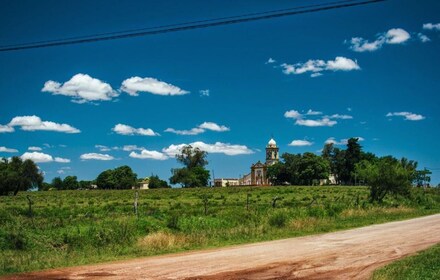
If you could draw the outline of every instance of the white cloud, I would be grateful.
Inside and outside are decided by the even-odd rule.
[[[20,126],[22,130],[29,131],[35,131],[39,130],[48,131],[53,131],[67,133],[80,133],[80,130],[71,126],[67,124],[60,124],[50,121],[42,121],[40,117],[34,115],[32,116],[18,116],[13,118],[8,125],[8,126],[12,127],[16,126]]]
[[[69,163],[71,159],[67,159],[58,157],[53,158],[51,155],[39,152],[26,152],[20,157],[24,160],[30,159],[36,163],[59,162],[57,163]]]
[[[386,43],[389,44],[400,44],[405,42],[411,38],[410,34],[406,31],[404,29],[398,28],[394,28],[389,30],[385,33]]]
[[[323,113],[319,111],[314,111],[310,109],[309,109],[306,114],[309,115],[320,115]]]
[[[305,114],[301,114],[299,111],[293,110],[287,111],[284,113],[284,117],[289,118],[295,119],[295,125],[314,127],[320,127],[325,126],[332,127],[338,123],[333,119],[352,119],[353,117],[349,115],[341,114],[326,115],[317,119],[310,119],[306,116],[318,116],[324,114],[319,111],[314,111],[310,108]]]
[[[55,157],[54,160],[55,162],[62,163],[70,163],[70,159],[63,158],[57,157]]]
[[[313,142],[312,142],[305,140],[293,140],[292,142],[287,145],[292,146],[297,146],[301,147],[305,146],[309,146],[313,145]]]
[[[228,131],[231,129],[223,125],[219,125],[213,122],[205,122],[198,126],[200,127],[198,128],[205,129],[220,132]]]
[[[317,72],[319,73],[315,73],[311,74],[312,79],[313,78],[322,76],[324,74]]]
[[[33,151],[41,151],[42,149],[42,148],[34,146],[30,146],[29,148],[28,146],[28,150]]]
[[[168,128],[164,131],[180,135],[197,135],[203,133],[207,130],[209,130],[219,132],[223,132],[228,131],[231,129],[223,125],[219,125],[213,122],[204,122],[198,126],[189,130],[177,130],[173,128]]]
[[[6,125],[0,125],[0,133],[8,133],[13,132],[15,131],[13,127]]]
[[[430,42],[431,40],[429,37],[424,34],[420,33],[417,34],[417,35],[421,42],[423,43]]]
[[[198,148],[209,153],[220,153],[231,156],[237,155],[250,154],[255,153],[245,145],[233,145],[226,143],[217,142],[214,144],[207,144],[201,141],[197,141],[189,144],[193,147]],[[173,158],[177,154],[179,154],[182,148],[188,144],[183,144],[175,145],[173,144],[168,147],[163,149],[162,152]]]
[[[120,90],[125,92],[132,96],[138,96],[138,92],[146,92],[158,95],[181,95],[188,94],[189,92],[171,84],[166,83],[150,77],[143,78],[139,77],[132,77],[123,81]]]
[[[205,130],[200,128],[193,128],[189,130],[177,130],[173,128],[168,128],[164,131],[167,132],[168,132],[180,135],[197,135],[202,133],[206,131]]]
[[[297,119],[302,117],[302,114],[295,110],[289,110],[291,111],[287,111],[284,113],[284,117],[289,118]]]
[[[435,24],[429,23],[425,23],[427,24],[423,24],[423,29],[428,30],[433,30],[440,31],[440,23]]]
[[[297,119],[295,123],[296,125],[312,127],[319,127],[326,126],[331,127],[337,124],[337,121],[330,120],[329,118],[324,118],[316,120],[304,119]]]
[[[99,149],[102,153],[103,152],[111,151],[111,148],[108,147],[103,145],[95,145],[95,148]]]
[[[327,68],[328,70],[337,71],[346,71],[359,70],[360,68],[356,61],[354,61],[351,59],[343,57],[336,57],[334,61],[330,60],[327,63]]]
[[[107,161],[112,160],[115,158],[112,156],[107,154],[93,153],[85,153],[87,154],[82,154],[80,157],[80,159],[85,160],[100,160]]]
[[[393,28],[384,33],[378,34],[376,40],[371,42],[361,37],[353,37],[350,41],[350,49],[357,52],[364,52],[368,51],[370,52],[375,51],[381,48],[386,44],[401,44],[409,40],[411,36],[408,32],[403,29],[399,28]]]
[[[206,90],[200,90],[199,92],[201,97],[202,96],[207,96],[205,97],[210,96],[210,90],[208,89],[204,89]]]
[[[272,58],[269,58],[266,62],[266,64],[272,64],[276,62],[277,61]]]
[[[65,171],[61,169],[57,170],[56,172],[61,175],[66,173],[65,172]]]
[[[124,145],[122,149],[124,151],[130,151],[141,150],[139,151],[146,149],[142,147],[138,147],[137,145]]]
[[[11,153],[17,153],[18,151],[17,149],[9,148],[2,146],[0,146],[0,152]]]
[[[334,60],[323,61],[325,60],[309,60],[304,63],[288,64],[284,63],[280,65],[283,69],[283,73],[287,75],[292,74],[296,75],[311,72],[311,77],[316,77],[322,75],[322,71],[346,71],[359,70],[360,68],[357,62],[349,58],[337,56]]]
[[[118,96],[118,94],[109,84],[85,74],[80,73],[75,75],[68,81],[63,84],[58,82],[50,80],[45,83],[42,92],[50,92],[54,95],[61,95],[68,96],[72,98],[72,102],[79,103],[84,103],[94,101],[108,101],[113,98]]]
[[[334,114],[326,117],[329,117],[327,118],[334,119],[353,119],[353,117],[349,115],[341,114]]]
[[[148,129],[142,128],[136,128],[123,124],[117,124],[112,130],[118,134],[125,135],[133,135],[152,136],[159,136],[161,135],[157,133],[152,130],[153,129],[147,128]]]
[[[133,151],[129,154],[130,157],[140,159],[146,159],[161,160],[165,160],[169,158],[166,154],[156,151],[151,151],[144,149],[140,152],[142,153],[138,153]]]
[[[422,120],[425,119],[425,116],[419,114],[415,114],[410,112],[392,112],[394,113],[388,112],[390,113],[387,113],[386,117],[389,117],[400,116],[405,118],[405,120],[416,121]]]

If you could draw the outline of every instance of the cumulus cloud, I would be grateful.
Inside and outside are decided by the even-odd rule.
[[[425,119],[425,116],[422,115],[409,112],[390,112],[386,114],[386,117],[393,117],[397,116],[400,117],[404,117],[405,120],[415,121],[419,121]]]
[[[80,157],[80,159],[85,160],[98,160],[107,161],[112,160],[115,158],[112,156],[107,154],[93,153],[85,153],[87,154],[82,154]]]
[[[282,68],[283,73],[287,75],[292,74],[298,75],[310,72],[312,77],[316,77],[322,75],[322,71],[347,71],[360,70],[360,67],[357,62],[349,58],[339,56],[332,60],[325,61],[323,60],[308,60],[307,62],[303,63],[290,64],[284,63],[280,65]]]
[[[6,125],[0,125],[0,133],[10,133],[15,131],[13,127]]]
[[[309,109],[306,114],[307,115],[319,115],[324,114],[322,112],[318,111],[314,111],[310,109]]]
[[[95,145],[95,148],[99,149],[102,153],[103,152],[111,151],[111,148],[103,145]]]
[[[0,152],[11,153],[17,153],[18,151],[17,149],[9,148],[2,146],[0,146]]]
[[[227,143],[217,142],[214,144],[208,144],[200,141],[189,143],[193,147],[198,148],[209,153],[219,153],[231,156],[247,154],[255,153],[245,145],[235,145]],[[175,155],[179,154],[182,148],[188,144],[182,144],[174,145],[174,144],[164,149],[161,151],[170,157],[175,157]]]
[[[146,148],[140,147],[139,147],[136,145],[124,145],[122,149],[124,151],[132,151],[139,150],[143,150]]]
[[[177,130],[173,128],[168,128],[164,131],[167,132],[168,132],[180,135],[197,135],[202,133],[206,131],[205,130],[200,128],[193,128],[189,130]]]
[[[173,128],[168,128],[164,131],[180,135],[197,135],[203,133],[207,130],[209,130],[219,132],[223,132],[228,131],[231,129],[227,127],[226,126],[217,124],[218,123],[210,122],[203,122],[203,123],[196,127],[189,130],[177,130]]]
[[[266,62],[266,64],[272,64],[276,62],[277,61],[272,58],[269,58]]]
[[[322,116],[317,119],[310,119],[310,117],[315,116],[319,116],[323,114],[322,112],[318,111],[314,111],[310,109],[304,114],[303,114],[296,110],[292,110],[284,112],[284,117],[291,118],[295,120],[295,125],[305,126],[312,127],[319,127],[326,126],[331,127],[337,124],[337,121],[333,119],[341,119],[345,120],[354,118],[352,116],[341,114],[326,115]]]
[[[118,124],[113,128],[112,129],[113,131],[118,134],[125,135],[133,135],[152,136],[159,136],[161,135],[157,133],[152,130],[153,129],[147,128],[135,128],[128,125],[122,124]]]
[[[34,146],[30,146],[29,148],[28,146],[28,150],[33,151],[41,151],[42,149],[42,148]]]
[[[430,42],[431,40],[429,37],[424,34],[420,33],[417,34],[417,35],[421,42],[424,43]]]
[[[427,30],[431,30],[440,31],[440,23],[435,24],[431,23],[425,23],[427,24],[423,24],[423,29]]]
[[[354,118],[350,115],[342,114],[334,114],[326,117],[329,117],[327,118],[336,119],[352,119]]]
[[[137,77],[132,77],[123,81],[120,90],[125,92],[132,96],[138,96],[138,92],[147,92],[152,94],[161,95],[181,95],[188,94],[189,92],[171,84],[149,77],[143,78],[135,76]]]
[[[228,131],[231,129],[223,125],[219,125],[213,122],[205,122],[200,125],[199,124],[199,128],[209,130],[220,132]]]
[[[313,142],[312,142],[305,140],[293,140],[292,142],[287,145],[292,146],[297,146],[301,147],[305,146],[309,146],[313,145]]]
[[[18,126],[23,130],[28,131],[35,131],[39,130],[48,131],[53,131],[67,133],[80,133],[80,130],[71,126],[67,124],[60,124],[50,121],[42,121],[40,117],[34,115],[32,116],[18,116],[13,118],[7,126],[13,127]]]
[[[200,90],[199,92],[201,97],[202,96],[207,96],[205,97],[210,96],[210,90],[208,89],[204,89],[206,90]]]
[[[26,152],[20,157],[24,160],[30,159],[36,163],[59,162],[57,163],[69,163],[70,161],[70,159],[63,158],[59,157],[55,157],[55,158],[48,154],[43,153],[39,152]]]
[[[49,92],[55,95],[62,95],[67,96],[72,98],[72,102],[79,103],[85,103],[95,101],[106,101],[113,100],[111,99],[118,96],[117,91],[113,90],[109,84],[85,74],[80,73],[75,75],[68,81],[63,84],[55,81],[50,80],[45,83],[42,89],[43,92]]]
[[[319,127],[326,126],[331,127],[337,124],[337,121],[330,120],[329,118],[324,118],[316,120],[304,119],[300,119],[296,120],[295,124],[298,125],[302,126],[315,127]]]
[[[353,51],[360,52],[365,52],[369,51],[370,52],[375,51],[381,48],[386,44],[400,44],[404,43],[409,40],[411,36],[408,32],[403,29],[399,28],[394,28],[382,33],[378,34],[375,40],[371,42],[368,40],[361,37],[354,37],[349,41],[350,47]]]
[[[165,160],[169,158],[167,155],[161,152],[155,151],[151,151],[144,149],[139,153],[132,151],[129,155],[130,157],[140,159],[146,159],[161,160]]]

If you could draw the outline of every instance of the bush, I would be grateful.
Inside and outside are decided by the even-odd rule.
[[[276,211],[276,212],[269,216],[269,220],[268,221],[270,226],[281,228],[285,226],[287,222],[288,218],[288,216],[286,212],[284,211]]]

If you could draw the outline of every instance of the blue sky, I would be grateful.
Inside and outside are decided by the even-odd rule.
[[[440,133],[439,121],[440,85],[438,66],[440,59],[440,3],[436,1],[390,1],[382,3],[246,23],[119,40],[0,53],[0,157],[21,156],[35,159],[45,174],[46,182],[57,176],[77,175],[79,179],[94,179],[101,171],[123,165],[130,165],[140,177],[156,174],[165,179],[170,177],[170,169],[179,166],[173,156],[181,144],[195,143],[208,151],[209,169],[214,171],[216,177],[236,177],[248,173],[251,163],[264,159],[264,148],[272,134],[283,153],[318,152],[328,140],[341,145],[348,137],[360,137],[363,149],[380,155],[391,155],[417,160],[420,168],[440,168],[440,152],[437,143]],[[275,1],[2,1],[0,11],[0,46],[126,30],[280,9],[327,1]],[[433,170],[432,181],[436,184],[440,182],[440,171]]]

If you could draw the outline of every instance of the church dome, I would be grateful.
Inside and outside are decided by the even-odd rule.
[[[272,137],[268,143],[268,146],[276,146],[276,142]]]

